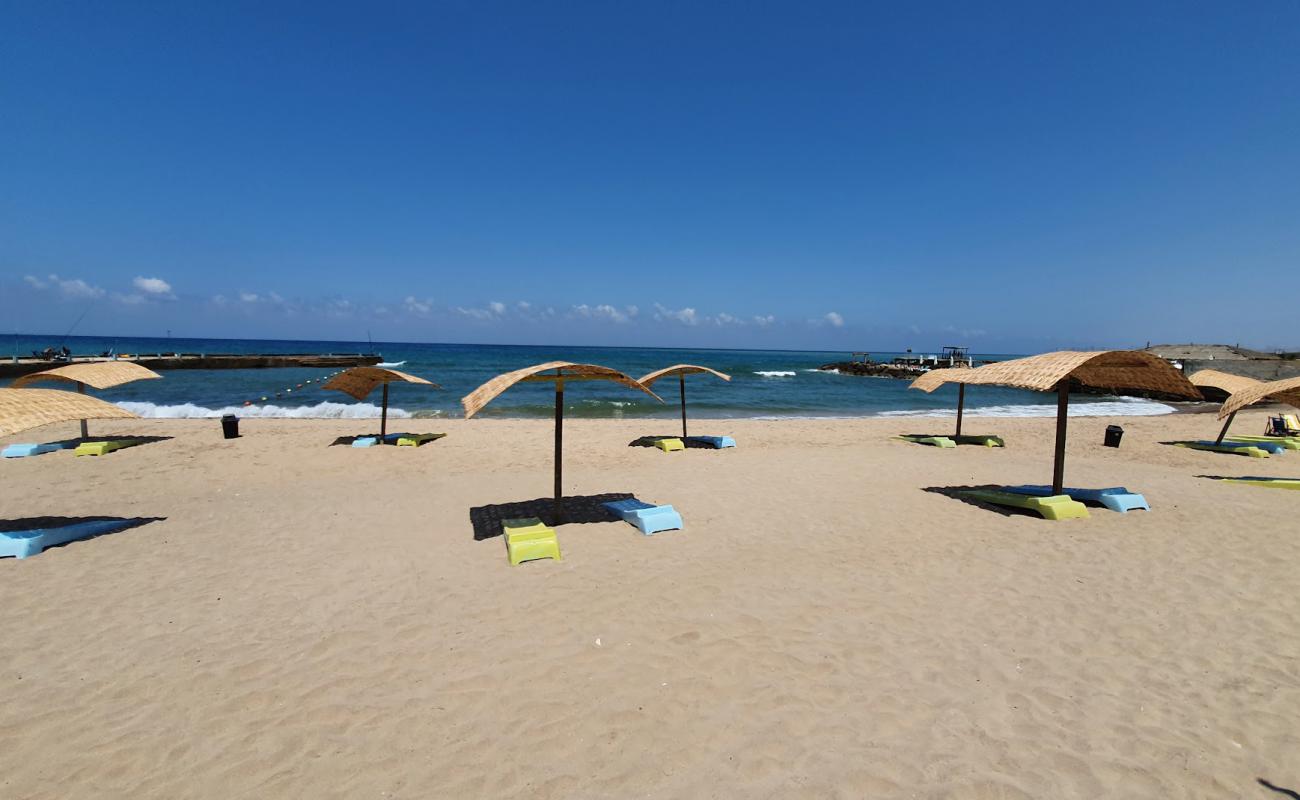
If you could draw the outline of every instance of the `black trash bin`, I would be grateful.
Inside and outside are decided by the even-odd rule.
[[[230,439],[239,437],[239,418],[232,414],[227,414],[222,417],[221,421],[224,438]]]
[[[1119,448],[1124,431],[1122,427],[1115,425],[1108,425],[1105,431],[1104,446],[1108,447]]]

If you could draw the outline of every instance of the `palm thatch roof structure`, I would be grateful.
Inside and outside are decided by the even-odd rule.
[[[1260,384],[1259,380],[1249,377],[1232,374],[1210,369],[1204,369],[1188,375],[1188,380],[1199,389],[1215,389],[1229,395]]]
[[[1218,415],[1220,419],[1234,414],[1241,409],[1252,404],[1266,400],[1284,403],[1300,408],[1300,376],[1269,382],[1259,382],[1255,385],[1233,393],[1223,405]]]
[[[933,369],[918,377],[909,385],[908,389],[919,389],[928,393],[932,392],[947,383],[956,383],[958,387],[958,400],[956,417],[955,436],[961,436],[963,419],[965,394],[967,378],[976,370],[968,367]]]
[[[49,424],[74,420],[97,419],[136,419],[136,415],[120,407],[96,398],[63,390],[0,388],[0,437]]]
[[[685,389],[685,376],[692,374],[710,374],[725,381],[730,381],[730,376],[717,371],[710,368],[696,365],[678,364],[652,372],[640,378],[638,382],[647,387],[662,378],[674,375],[678,376],[679,380],[680,401],[682,422],[682,437],[687,438],[686,400]]]
[[[12,387],[19,388],[33,383],[45,381],[62,381],[76,384],[78,392],[84,393],[86,385],[102,390],[141,380],[156,379],[163,378],[157,372],[129,361],[97,361],[71,364],[21,376],[12,383]],[[85,418],[81,420],[80,432],[82,439],[88,437],[88,426]]]
[[[1154,392],[1171,397],[1202,399],[1198,390],[1168,361],[1144,351],[1059,351],[991,364],[968,370],[949,369],[933,371],[915,381],[912,386],[929,392],[948,382],[982,385],[997,385],[1036,391],[1056,391],[1058,395],[1057,422],[1053,483],[1053,492],[1059,494],[1063,487],[1064,465],[1068,412],[1068,392],[1071,387],[1086,387],[1112,392],[1141,391]]]
[[[1266,399],[1284,403],[1300,408],[1300,378],[1285,379],[1271,382],[1265,382],[1250,377],[1235,375],[1207,369],[1198,371],[1188,378],[1196,386],[1216,389],[1229,395],[1221,407],[1217,419],[1226,419],[1216,440],[1216,444],[1222,443],[1238,411],[1245,407]]]
[[[71,364],[21,376],[12,383],[12,388],[20,388],[36,382],[49,381],[61,381],[90,386],[101,390],[140,380],[157,379],[163,377],[154,371],[129,361],[100,361]]]
[[[345,370],[330,378],[321,388],[339,391],[349,395],[358,401],[362,401],[378,386],[383,386],[381,406],[381,439],[386,436],[386,428],[389,393],[389,384],[395,382],[403,382],[442,388],[436,384],[428,380],[396,370],[371,366],[360,366]]]
[[[500,375],[486,382],[461,399],[466,419],[471,418],[490,402],[511,387],[519,383],[546,382],[555,383],[554,512],[557,522],[563,518],[562,487],[563,410],[565,382],[593,380],[607,380],[640,391],[662,402],[658,396],[646,386],[622,372],[604,366],[558,361],[553,361],[524,368]]]

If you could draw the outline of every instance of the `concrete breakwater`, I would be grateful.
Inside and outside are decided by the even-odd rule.
[[[253,369],[298,367],[307,368],[334,368],[373,365],[382,362],[382,356],[371,354],[223,354],[164,353],[160,354],[146,354],[118,355],[117,360],[130,361],[153,370],[200,369]],[[91,363],[111,360],[95,356],[73,356],[70,361],[54,361],[29,357],[0,361],[0,378],[12,378],[73,363]]]
[[[843,361],[826,364],[818,368],[823,371],[834,371],[842,374],[873,377],[880,377],[911,380],[934,368],[929,366],[885,363],[866,361]],[[958,364],[958,369],[966,365]]]

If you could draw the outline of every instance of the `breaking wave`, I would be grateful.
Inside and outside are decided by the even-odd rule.
[[[394,362],[380,362],[374,365],[378,367],[389,368],[404,366],[407,362],[404,360],[400,361]]]
[[[792,377],[798,374],[794,371],[756,371],[754,374],[765,377]]]
[[[1072,404],[1068,410],[1069,417],[1130,416],[1151,416],[1175,413],[1175,408],[1155,401],[1134,398]],[[1058,411],[1055,404],[1029,405],[1001,405],[982,407],[967,407],[964,413],[968,417],[1054,417]],[[939,409],[914,409],[879,412],[878,417],[956,417],[955,408]]]
[[[163,405],[146,402],[123,401],[116,404],[140,417],[174,419],[217,418],[230,413],[242,418],[361,419],[380,418],[381,407],[368,403],[349,404],[329,402],[292,407],[269,405],[229,406],[218,408],[210,408],[190,403]],[[390,407],[387,414],[391,418],[411,418],[413,414],[403,409]]]

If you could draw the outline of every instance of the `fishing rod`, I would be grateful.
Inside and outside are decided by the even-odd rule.
[[[93,302],[88,304],[81,314],[63,336],[59,343],[59,347],[63,347],[67,339],[83,319],[93,305]]]

